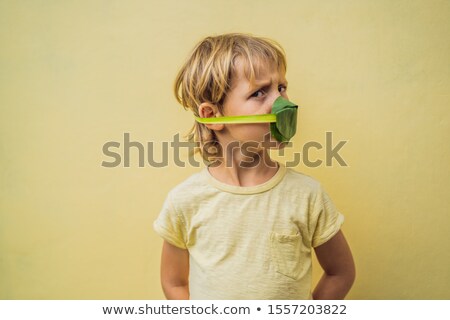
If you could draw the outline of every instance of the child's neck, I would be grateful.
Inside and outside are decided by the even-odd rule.
[[[264,183],[271,179],[277,172],[279,168],[278,163],[270,158],[267,150],[263,149],[264,150],[258,150],[258,153],[253,153],[246,157],[236,150],[232,155],[227,157],[226,155],[220,160],[220,165],[208,167],[210,174],[215,178],[223,183],[236,186],[247,187],[259,185]]]

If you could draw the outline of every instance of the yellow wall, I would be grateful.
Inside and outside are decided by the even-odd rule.
[[[446,1],[198,1],[144,1],[0,1],[0,10],[0,299],[159,299],[164,297],[159,284],[160,239],[151,228],[168,190],[199,169],[191,166],[180,168],[171,163],[168,168],[138,167],[136,150],[131,167],[103,168],[101,162],[111,160],[102,154],[102,145],[109,141],[123,142],[123,132],[129,132],[132,140],[144,143],[154,140],[157,150],[177,132],[184,134],[192,125],[192,116],[177,105],[172,95],[172,84],[177,71],[195,43],[206,35],[228,32],[247,32],[276,39],[287,51],[290,98],[302,106],[299,116],[299,130],[288,156],[309,141],[325,142],[325,132],[332,131],[334,141],[349,140],[340,153],[349,166],[308,168],[300,164],[296,169],[320,180],[346,218],[344,229],[357,263],[357,279],[348,299],[450,299],[449,208],[449,109],[450,3]],[[315,282],[321,274],[316,267]],[[311,156],[323,157],[322,151]]]

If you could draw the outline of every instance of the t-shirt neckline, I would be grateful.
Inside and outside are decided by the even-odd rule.
[[[271,189],[277,185],[281,181],[285,175],[286,171],[285,165],[276,161],[278,165],[278,169],[274,176],[265,182],[261,184],[253,186],[238,186],[227,184],[219,180],[212,176],[207,167],[204,168],[204,171],[208,179],[209,184],[223,191],[236,194],[254,194],[264,192]]]

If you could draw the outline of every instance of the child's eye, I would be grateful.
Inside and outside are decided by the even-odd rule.
[[[264,91],[260,89],[261,90],[258,90],[251,95],[251,97],[259,98],[260,97],[264,94]]]
[[[279,92],[283,92],[287,90],[287,86],[283,85],[280,85],[278,88]]]

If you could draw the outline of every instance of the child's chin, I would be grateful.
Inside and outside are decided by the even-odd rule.
[[[277,140],[276,140],[272,135],[270,140],[271,142],[271,146],[273,145],[272,149],[282,149],[286,146],[288,142],[281,142]]]
[[[287,143],[285,141],[284,143],[280,142],[271,136],[270,138],[270,142],[267,142],[269,141],[263,139],[262,142],[262,148],[267,149],[275,150],[282,149],[286,146]]]

